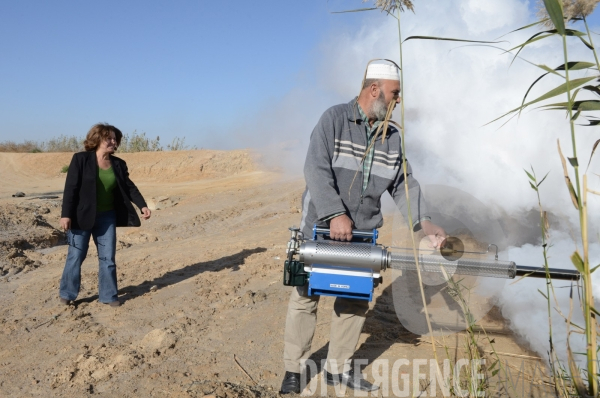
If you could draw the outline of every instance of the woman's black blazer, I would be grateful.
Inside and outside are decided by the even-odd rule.
[[[61,217],[67,217],[71,219],[71,229],[91,230],[95,222],[96,212],[96,200],[97,160],[95,151],[86,151],[74,154],[67,173],[63,199]],[[114,206],[116,214],[116,226],[133,226],[138,227],[142,224],[131,202],[133,202],[141,209],[148,206],[135,184],[130,180],[126,162],[119,158],[111,155],[110,159],[118,187],[114,193]]]

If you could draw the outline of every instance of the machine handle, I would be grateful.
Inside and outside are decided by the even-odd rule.
[[[368,238],[372,238],[370,239],[376,240],[378,236],[378,231],[375,229],[371,230],[352,230],[352,233],[353,237]],[[317,234],[323,234],[329,236],[330,234],[330,229],[328,228],[319,227],[315,226],[313,229],[313,233],[316,235]]]

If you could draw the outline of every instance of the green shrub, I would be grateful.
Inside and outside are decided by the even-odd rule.
[[[69,165],[64,165],[63,167],[62,165],[61,172],[62,173],[67,173],[69,168]]]

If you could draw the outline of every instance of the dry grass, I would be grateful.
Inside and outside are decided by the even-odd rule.
[[[153,140],[146,137],[146,132],[139,134],[135,131],[130,135],[124,133],[120,144],[118,148],[117,152],[123,153],[142,152],[150,152],[161,151],[164,149],[160,143],[160,137],[158,136]]]
[[[191,146],[185,143],[185,137],[182,138],[176,137],[172,140],[171,144],[167,145],[167,149],[173,151],[188,150],[192,149],[195,150],[198,148],[195,146]]]
[[[0,142],[0,152],[30,153],[43,152],[40,148],[40,145],[36,142],[27,140],[22,143],[17,143],[12,141],[8,141]]]
[[[0,142],[0,152],[32,153],[47,152],[75,152],[83,150],[83,139],[80,139],[74,136],[66,136],[62,135],[57,138],[52,138],[47,141],[42,142],[38,142],[30,140],[26,140],[22,143],[18,143],[11,141]]]
[[[83,139],[73,136],[68,136],[62,135],[57,138],[53,138],[41,144],[42,148],[44,152],[76,152],[84,150]]]
[[[61,135],[61,136],[44,141],[39,142],[30,140],[26,140],[20,144],[13,141],[8,141],[0,142],[0,152],[28,153],[51,152],[78,152],[84,150],[84,138],[80,138],[75,136],[69,136]],[[150,139],[146,137],[146,133],[138,133],[135,131],[130,135],[125,133],[117,152],[122,153],[161,151],[164,149],[160,142],[160,136],[155,139]],[[175,137],[171,143],[167,145],[167,150],[175,151],[197,149],[195,146],[191,146],[185,143],[185,137],[181,138]]]

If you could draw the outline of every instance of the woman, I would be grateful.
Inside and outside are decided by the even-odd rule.
[[[123,160],[112,155],[118,147],[122,138],[122,132],[115,127],[107,124],[96,124],[89,131],[84,142],[85,151],[76,153],[73,157],[68,170],[64,192],[60,225],[67,232],[68,254],[60,285],[60,302],[66,305],[77,298],[80,289],[81,267],[88,251],[90,235],[94,240],[98,251],[99,265],[99,301],[114,307],[120,306],[117,294],[117,279],[115,259],[116,245],[116,227],[125,226],[139,227],[141,223],[131,203],[134,202],[141,210],[143,219],[150,219],[151,213],[144,199],[135,185],[130,179],[126,164]]]

